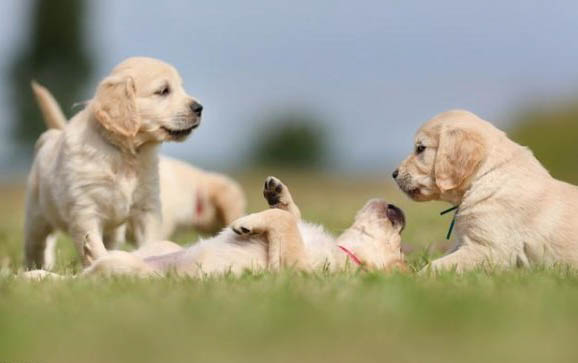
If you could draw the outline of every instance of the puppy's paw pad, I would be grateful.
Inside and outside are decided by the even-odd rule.
[[[249,236],[257,234],[251,227],[247,222],[246,218],[242,218],[232,223],[231,228],[235,234],[242,236]]]
[[[242,226],[240,227],[232,227],[232,229],[236,234],[241,235],[249,235],[251,232],[251,230]]]
[[[270,175],[265,181],[263,192],[265,198],[270,206],[274,206],[279,204],[283,202],[283,198],[285,187],[283,183],[278,179]]]

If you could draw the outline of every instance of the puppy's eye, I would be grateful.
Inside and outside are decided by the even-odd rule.
[[[420,154],[425,151],[426,147],[427,146],[421,145],[417,145],[416,148],[415,152],[416,154]]]
[[[170,94],[170,90],[169,86],[163,86],[163,87],[155,92],[156,95],[164,96],[168,96]]]

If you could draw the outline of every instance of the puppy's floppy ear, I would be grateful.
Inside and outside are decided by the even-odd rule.
[[[105,79],[99,84],[93,104],[93,113],[98,122],[106,129],[116,134],[128,137],[133,137],[136,135],[140,125],[140,119],[136,107],[136,89],[133,77],[118,77],[112,76]]]
[[[475,173],[485,157],[486,147],[481,136],[472,130],[462,129],[450,126],[444,126],[441,130],[435,164],[435,174],[436,184],[442,193],[459,187],[469,178]]]

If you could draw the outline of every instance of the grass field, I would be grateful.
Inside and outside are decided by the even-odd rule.
[[[292,273],[247,275],[239,279],[223,278],[200,281],[173,278],[156,281],[141,281],[128,279],[25,282],[11,276],[20,267],[23,194],[22,185],[5,185],[0,192],[0,262],[3,271],[0,280],[0,362],[275,362],[315,362],[336,361],[403,362],[578,361],[578,275],[573,271],[562,269],[501,272],[477,272],[459,276],[449,273],[438,277],[370,274],[361,272],[333,275]],[[447,206],[439,203],[418,204],[408,200],[394,189],[386,176],[357,178],[282,172],[275,174],[289,185],[306,219],[320,222],[336,233],[348,226],[356,210],[370,197],[382,197],[405,209],[409,221],[403,240],[414,249],[408,258],[413,268],[418,269],[431,257],[426,251],[428,244],[434,257],[441,252],[450,217],[440,217],[438,213]],[[239,177],[250,196],[250,212],[265,208],[260,193],[264,172]],[[70,243],[62,242],[59,247],[59,271],[73,271],[78,269]],[[177,236],[179,242],[193,241],[194,235]]]

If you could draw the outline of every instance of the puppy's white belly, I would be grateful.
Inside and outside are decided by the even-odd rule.
[[[246,271],[264,271],[267,267],[267,251],[264,242],[258,238],[241,239],[233,232],[227,229],[215,237],[207,240],[201,240],[191,247],[185,250],[165,255],[152,257],[144,260],[154,269],[165,273],[172,272],[182,275],[196,277],[222,275],[230,273],[237,276]]]
[[[301,221],[298,225],[305,247],[306,254],[310,264],[313,269],[320,269],[327,268],[331,271],[338,269],[338,262],[335,256],[336,245],[334,239],[330,234],[326,232],[322,226]]]

